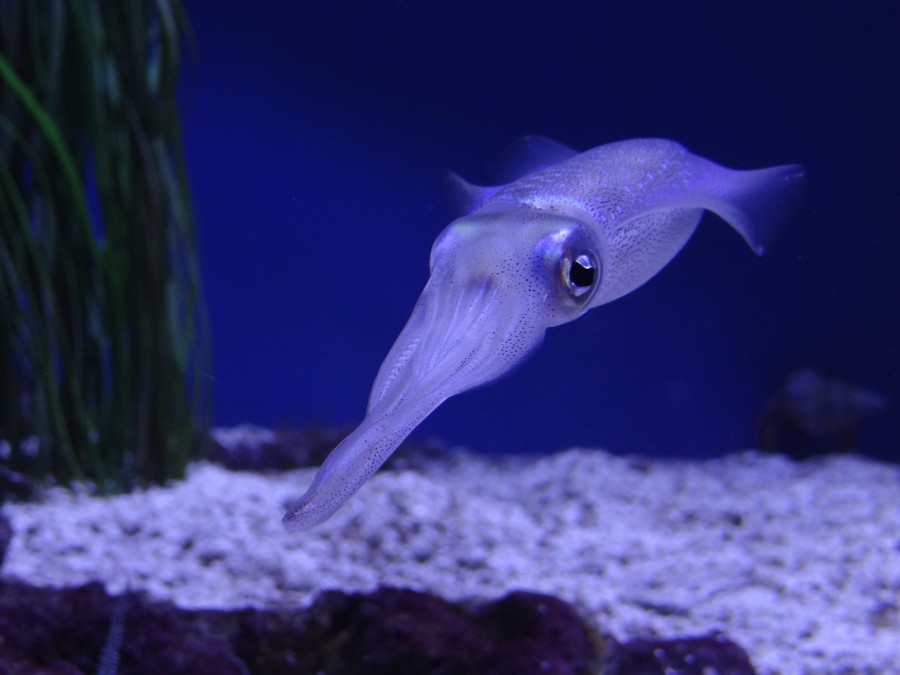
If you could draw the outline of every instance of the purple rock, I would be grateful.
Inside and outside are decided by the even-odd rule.
[[[711,633],[707,635],[666,640],[646,639],[636,639],[612,646],[607,657],[608,667],[603,671],[604,675],[706,675],[711,672],[720,675],[755,675],[756,671],[752,665],[747,654],[742,648],[719,633]]]

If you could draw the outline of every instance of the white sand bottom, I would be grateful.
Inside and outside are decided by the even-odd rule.
[[[847,456],[797,463],[784,458],[745,453],[709,461],[663,461],[616,457],[599,450],[574,450],[545,457],[491,459],[458,451],[421,469],[377,474],[334,518],[310,532],[287,533],[280,522],[284,509],[313,478],[310,469],[272,476],[230,472],[212,464],[196,464],[183,484],[114,498],[91,498],[60,489],[51,492],[44,503],[4,505],[15,532],[1,574],[39,585],[75,585],[100,579],[113,593],[131,587],[189,608],[278,607],[309,604],[321,589],[364,591],[382,584],[428,590],[450,599],[495,598],[512,588],[550,593],[574,603],[595,626],[619,639],[642,636],[674,637],[720,630],[747,649],[761,673],[900,673],[900,468]]]

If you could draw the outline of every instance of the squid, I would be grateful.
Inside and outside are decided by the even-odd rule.
[[[377,373],[363,421],[328,456],[305,493],[288,511],[282,520],[289,530],[307,529],[326,521],[354,495],[405,439],[433,410],[450,397],[498,378],[524,360],[542,341],[545,330],[577,319],[590,310],[632,292],[660,271],[688,241],[706,209],[728,223],[758,255],[796,204],[805,172],[798,164],[745,171],[728,169],[689,152],[681,144],[665,139],[636,139],[606,144],[581,153],[542,137],[527,137],[511,147],[502,184],[480,188],[452,175],[452,189],[462,215],[441,231],[430,252],[430,276],[406,324]]]

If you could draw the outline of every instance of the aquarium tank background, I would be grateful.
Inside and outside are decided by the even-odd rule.
[[[900,186],[900,44],[895,40],[900,11],[895,3],[784,3],[763,8],[753,3],[329,3],[189,2],[185,4],[196,34],[197,56],[182,85],[186,153],[200,228],[200,249],[215,351],[212,384],[218,425],[354,424],[362,418],[372,380],[427,281],[430,244],[451,219],[441,187],[450,168],[474,183],[489,184],[497,157],[509,143],[526,134],[541,134],[581,150],[620,139],[656,136],[680,141],[692,151],[738,170],[801,162],[809,174],[802,205],[761,259],[719,219],[707,214],[681,254],[642,289],[547,334],[544,345],[511,376],[445,402],[416,432],[488,452],[547,452],[576,445],[603,447],[619,453],[708,456],[758,445],[757,420],[788,375],[808,365],[885,396],[888,407],[859,428],[853,443],[867,453],[896,460],[900,454],[900,280],[898,274]]]

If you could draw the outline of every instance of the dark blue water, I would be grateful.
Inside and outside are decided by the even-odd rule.
[[[487,182],[497,153],[522,134],[541,134],[581,149],[634,136],[675,138],[697,153],[736,169],[802,162],[810,175],[803,205],[764,258],[757,258],[724,222],[707,214],[691,243],[663,272],[634,293],[549,332],[541,351],[509,377],[445,403],[419,430],[482,450],[545,451],[580,444],[655,454],[713,455],[756,444],[755,423],[762,406],[791,369],[812,363],[891,397],[892,407],[863,428],[856,439],[866,452],[900,457],[900,131],[900,11],[895,3],[781,3],[760,11],[755,3],[457,2],[191,2],[187,4],[196,32],[198,59],[185,84],[185,129],[214,337],[217,423],[350,423],[361,419],[372,380],[427,280],[430,244],[451,218],[442,198],[442,181],[448,167],[476,182]]]

